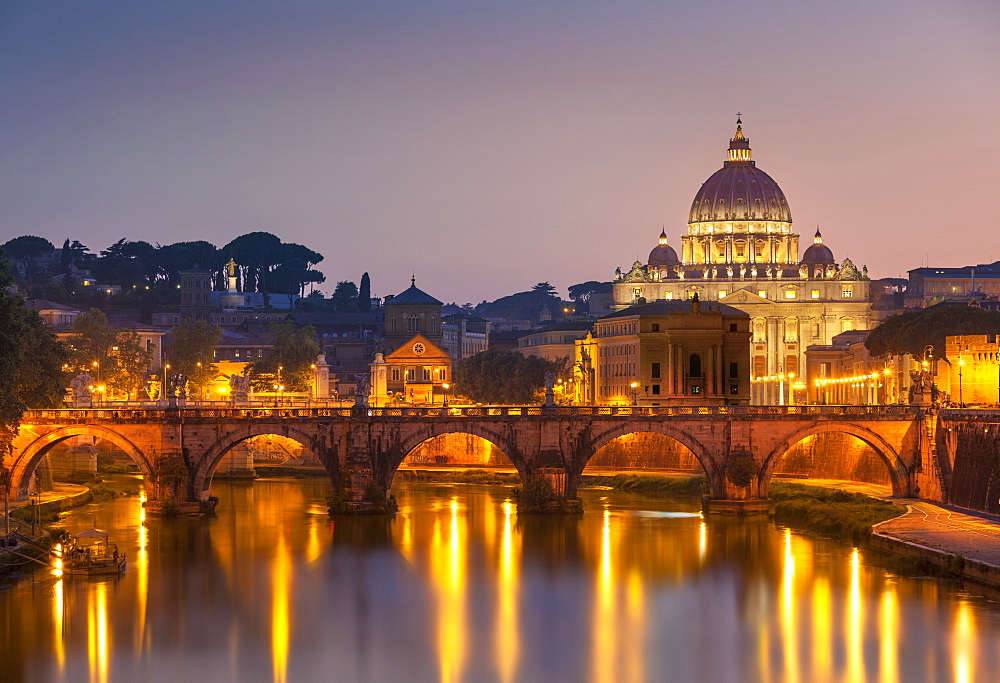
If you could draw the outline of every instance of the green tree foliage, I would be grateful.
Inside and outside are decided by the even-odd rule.
[[[23,261],[40,257],[53,252],[55,248],[53,244],[47,239],[35,236],[26,235],[14,238],[2,245],[7,258],[14,260]]]
[[[359,294],[357,286],[352,281],[340,281],[337,285],[334,292],[331,296],[331,300],[338,312],[356,312],[358,309],[358,302]]]
[[[456,365],[455,380],[458,393],[476,402],[496,404],[525,404],[536,402],[538,392],[544,385],[546,372],[559,373],[559,365],[538,357],[526,357],[519,353],[511,351],[502,351],[493,349],[459,360]]]
[[[888,318],[870,332],[865,342],[866,349],[875,357],[910,354],[920,358],[927,346],[933,346],[934,357],[942,358],[945,352],[945,337],[959,335],[996,334],[1000,331],[1000,312],[985,311],[977,307],[962,305],[939,304],[925,309],[910,311]]]
[[[492,302],[480,304],[476,309],[476,313],[485,317],[494,317],[537,321],[542,311],[547,308],[554,317],[560,317],[562,308],[562,302],[555,294],[555,289],[547,281],[533,286],[531,290],[502,297]]]
[[[72,334],[69,340],[71,369],[87,371],[108,389],[109,398],[120,394],[137,395],[144,385],[145,372],[150,360],[150,353],[143,348],[138,334],[134,330],[113,328],[109,324],[106,315],[98,309],[92,309],[76,319],[71,327]]]
[[[218,373],[218,365],[213,362],[215,349],[222,335],[222,329],[203,321],[185,320],[171,333],[168,357],[172,372],[184,374],[195,387],[202,388],[213,381]]]
[[[11,265],[0,249],[0,456],[9,451],[11,441],[17,432],[24,410],[33,407],[43,408],[57,406],[62,398],[62,364],[65,358],[65,349],[53,336],[36,312],[25,307],[23,298],[11,292],[13,277]],[[0,457],[0,482],[6,479]]]
[[[298,327],[292,323],[274,323],[269,328],[275,339],[274,345],[262,359],[250,362],[243,373],[250,377],[254,388],[259,391],[273,391],[273,385],[278,383],[280,365],[280,384],[284,386],[286,391],[305,391],[312,387],[313,366],[321,350],[316,338],[316,332],[312,326]]]
[[[371,299],[370,278],[368,272],[364,272],[361,278],[357,298],[357,309],[362,312],[367,312],[371,310]]]
[[[243,277],[243,291],[267,292],[268,282],[268,276],[271,270],[281,262],[281,240],[274,235],[266,232],[253,232],[237,237],[222,249],[223,253],[231,257],[239,264]]]

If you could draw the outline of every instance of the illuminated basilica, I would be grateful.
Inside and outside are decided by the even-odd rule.
[[[748,313],[751,318],[751,376],[754,383],[753,402],[767,403],[790,400],[803,375],[806,345],[829,345],[833,336],[845,331],[869,329],[870,319],[868,268],[859,271],[848,257],[839,263],[817,229],[813,242],[799,258],[799,235],[794,232],[790,207],[781,189],[769,175],[757,167],[739,118],[724,166],[707,179],[696,194],[690,210],[687,235],[682,236],[680,258],[663,231],[646,264],[636,261],[627,273],[618,268],[613,288],[615,309],[661,300],[691,299],[696,293],[701,301],[718,301]]]

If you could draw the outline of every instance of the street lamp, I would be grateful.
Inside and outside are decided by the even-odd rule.
[[[99,384],[100,380],[100,366],[99,362],[95,360],[95,361],[92,362],[92,367],[94,368],[96,375],[96,380]]]
[[[161,398],[166,398],[167,376],[167,372],[170,368],[172,366],[168,363],[163,366],[163,381],[161,387]]]
[[[443,399],[443,407],[448,407],[448,392],[450,388],[450,383],[442,383],[442,387],[445,391]]]
[[[632,404],[637,406],[637,389],[639,385],[638,381],[634,381],[629,384],[631,389],[632,399]]]

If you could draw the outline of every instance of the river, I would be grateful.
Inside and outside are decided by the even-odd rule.
[[[126,575],[113,579],[60,578],[45,570],[8,579],[0,587],[3,643],[0,676],[3,681],[728,681],[993,681],[1000,666],[1000,606],[997,594],[938,579],[897,577],[848,545],[810,537],[760,521],[702,518],[692,503],[648,498],[606,490],[582,490],[586,512],[581,518],[518,518],[507,487],[408,483],[394,488],[401,509],[393,519],[329,519],[325,512],[326,486],[317,480],[215,481],[213,492],[220,500],[216,517],[146,520],[136,495],[67,512],[62,524],[73,533],[94,526],[107,530],[129,561]]]

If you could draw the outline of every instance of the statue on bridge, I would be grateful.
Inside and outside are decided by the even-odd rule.
[[[931,371],[926,369],[911,370],[910,405],[929,405],[935,403],[938,398],[937,391],[934,385]]]
[[[95,381],[94,377],[86,373],[79,373],[70,383],[70,398],[73,408],[90,408],[92,405],[92,397],[93,385]]]
[[[355,407],[367,407],[370,390],[370,374],[355,374],[356,387],[354,396],[355,400]]]
[[[250,378],[242,375],[232,374],[229,378],[230,393],[234,404],[245,404],[249,401],[248,396],[251,386]]]

